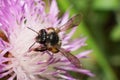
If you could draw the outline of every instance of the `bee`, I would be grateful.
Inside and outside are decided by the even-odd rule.
[[[78,26],[81,20],[82,16],[79,14],[76,15],[71,18],[62,26],[61,27],[60,29],[56,28],[52,28],[52,27],[44,29],[42,29],[38,32],[37,32],[34,30],[28,27],[28,29],[29,29],[37,33],[37,36],[35,38],[35,42],[30,46],[29,50],[31,50],[32,47],[35,43],[39,43],[40,45],[39,47],[32,49],[34,51],[38,51],[42,52],[47,50],[52,52],[54,54],[59,52],[63,54],[73,65],[77,67],[81,67],[79,59],[68,51],[61,47],[62,42],[61,41],[59,37],[59,33],[62,31],[68,30],[76,26]]]

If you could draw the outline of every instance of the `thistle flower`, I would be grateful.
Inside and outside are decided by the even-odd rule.
[[[34,38],[36,37],[36,33],[28,29],[27,27],[29,27],[33,29],[38,32],[39,32],[40,29],[51,27],[51,26],[55,28],[55,27],[59,28],[68,21],[68,19],[69,15],[67,11],[61,18],[58,18],[58,15],[59,11],[55,0],[52,0],[50,8],[48,12],[46,12],[46,6],[43,0],[0,0],[0,30],[1,28],[0,35],[0,78],[2,78],[8,76],[7,78],[9,78],[6,80],[14,80],[15,78],[18,80],[45,80],[47,79],[52,80],[56,80],[60,79],[65,80],[65,79],[70,80],[77,80],[69,74],[69,71],[75,72],[92,76],[94,75],[88,70],[82,68],[78,68],[71,64],[69,60],[68,60],[62,55],[60,53],[54,54],[48,51],[48,53],[44,52],[38,52],[34,51],[28,52],[30,46],[35,42]],[[85,38],[79,38],[75,40],[71,41],[71,38],[74,33],[76,29],[76,27],[71,30],[71,32],[67,33],[64,30],[59,33],[62,43],[61,47],[65,49],[70,51],[74,51],[85,45]],[[82,58],[86,57],[86,55],[91,52],[89,51],[85,51],[76,55],[79,59]],[[37,44],[33,47],[37,47],[41,44]]]

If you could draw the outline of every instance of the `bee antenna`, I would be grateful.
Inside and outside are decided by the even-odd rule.
[[[40,34],[38,32],[33,29],[29,27],[26,27],[29,29],[38,34]]]

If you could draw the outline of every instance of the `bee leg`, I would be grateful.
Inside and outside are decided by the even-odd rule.
[[[45,47],[38,47],[33,49],[35,50],[33,51],[38,51],[42,52],[47,50],[47,48]]]
[[[44,46],[40,46],[35,48],[32,48],[32,47],[35,43],[31,45],[28,51],[29,52],[33,51],[40,52],[46,51],[48,49]]]
[[[53,57],[53,54],[48,51],[45,52],[52,57]]]
[[[42,54],[46,53],[52,57],[54,55],[48,51],[47,48],[42,46],[42,47],[35,48],[34,51],[38,51],[43,52]]]
[[[28,52],[32,51],[32,49],[31,49],[35,44],[37,42],[35,42],[29,47]]]

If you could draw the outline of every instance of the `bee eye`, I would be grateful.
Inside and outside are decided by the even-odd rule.
[[[41,42],[41,39],[39,37],[38,42]]]

